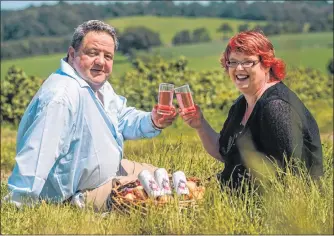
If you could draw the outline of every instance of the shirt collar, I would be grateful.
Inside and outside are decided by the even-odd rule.
[[[66,62],[65,58],[62,58],[61,60],[61,64],[60,68],[62,72],[68,75],[73,78],[78,82],[81,87],[90,87],[88,83],[83,79],[82,79],[76,71]]]
[[[62,58],[61,61],[61,66],[60,70],[64,73],[73,78],[78,82],[81,87],[88,87],[93,91],[89,84],[83,79],[80,76],[73,68],[73,67],[66,62],[66,58]],[[112,88],[108,81],[106,81],[103,86],[99,89],[99,91],[102,95],[103,96],[105,95],[104,90],[105,92],[105,88],[110,90]]]

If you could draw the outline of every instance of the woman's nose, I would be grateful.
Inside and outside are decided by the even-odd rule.
[[[242,67],[241,63],[238,63],[237,68],[236,66],[236,70],[244,70],[243,65]]]

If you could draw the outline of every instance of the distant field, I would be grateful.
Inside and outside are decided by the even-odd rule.
[[[294,34],[275,36],[270,37],[275,49],[276,56],[285,60],[288,68],[294,66],[300,66],[316,68],[325,73],[327,70],[326,68],[330,58],[333,56],[333,37],[331,32],[326,33],[316,33]],[[215,42],[189,45],[170,47],[171,48],[165,47],[155,48],[152,53],[157,53],[167,58],[174,58],[183,55],[188,59],[190,68],[201,70],[206,69],[216,69],[220,68],[219,62],[219,58],[222,52],[225,50],[226,42],[219,41],[221,42]]]
[[[172,17],[144,16],[138,16],[130,17],[120,17],[112,19],[106,21],[115,27],[118,31],[122,32],[126,28],[130,26],[145,26],[160,34],[160,38],[165,45],[171,44],[173,36],[178,32],[185,29],[193,31],[194,29],[204,27],[208,29],[210,35],[213,40],[217,40],[221,38],[222,34],[217,32],[217,30],[221,24],[225,23],[229,23],[232,28],[233,28],[233,32],[237,32],[239,24],[248,23],[252,27],[257,24],[264,24],[264,21],[250,21],[231,19],[211,18],[199,17],[193,18],[187,17]]]
[[[315,68],[319,70],[324,73],[327,73],[327,65],[329,61],[333,56],[333,52],[332,49],[320,48],[307,48],[302,50],[296,49],[276,50],[276,56],[282,58],[286,64],[288,69],[292,67],[299,66]],[[184,53],[178,55],[184,55],[188,60],[188,67],[197,70],[212,70],[221,68],[219,61],[220,56],[223,49],[213,55],[205,55],[201,57],[190,56]],[[170,58],[170,53],[167,51],[168,58]],[[173,55],[177,58],[178,53]],[[201,50],[198,45],[197,50]],[[197,54],[200,52],[196,51],[195,54]]]
[[[286,61],[288,68],[294,66],[300,66],[316,68],[325,73],[328,72],[326,68],[330,58],[333,56],[333,49],[332,32],[327,33],[315,33],[274,36],[270,37],[276,50],[276,55]],[[218,61],[221,53],[223,52],[226,46],[226,42],[216,41],[215,42],[171,47],[162,47],[153,49],[151,53],[158,53],[167,58],[174,58],[183,55],[189,60],[189,68],[197,70],[206,70],[219,69],[220,66]],[[7,73],[8,69],[11,65],[16,65],[21,68],[29,75],[34,75],[45,78],[59,67],[60,58],[64,57],[64,54],[54,54],[21,59],[7,60],[1,61],[1,79]],[[131,65],[123,55],[116,53],[113,75],[115,77],[119,77],[124,74],[127,70],[131,69]]]
[[[314,48],[327,48],[332,50],[333,48],[333,32],[322,32],[318,33],[310,33],[292,34],[288,34],[276,36],[273,36],[269,37],[274,45],[275,49],[303,49],[311,47]]]
[[[36,57],[18,59],[8,60],[1,61],[1,80],[7,73],[9,68],[14,65],[23,69],[27,75],[35,75],[42,78],[46,78],[53,72],[59,68],[60,64],[60,59],[67,55],[60,53],[62,54],[55,54],[39,56],[34,56]],[[130,68],[131,68],[131,64],[128,62],[126,57],[119,53],[117,53],[115,59],[113,71],[113,76],[118,77],[122,75]]]

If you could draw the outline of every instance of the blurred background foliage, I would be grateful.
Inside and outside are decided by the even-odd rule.
[[[262,30],[274,44],[276,55],[286,61],[288,74],[284,82],[292,89],[311,110],[316,118],[322,131],[328,133],[332,123],[333,83],[333,4],[327,1],[309,2],[292,2],[288,1],[276,2],[211,2],[207,4],[164,1],[126,2],[128,3],[112,2],[104,4],[83,3],[71,4],[65,1],[59,1],[58,4],[52,5],[31,6],[22,10],[1,10],[1,122],[17,126],[25,109],[42,82],[54,71],[58,68],[60,59],[65,56],[75,27],[84,21],[91,19],[102,19],[116,28],[120,43],[119,51],[116,53],[113,74],[109,80],[115,88],[116,92],[126,97],[130,106],[149,111],[157,101],[158,85],[163,82],[173,83],[177,86],[187,83],[191,86],[194,99],[211,117],[215,110],[224,117],[229,107],[239,94],[219,64],[220,54],[224,51],[228,38],[240,31],[251,29]],[[223,121],[219,119],[219,123],[221,127]]]
[[[252,28],[261,28],[268,35],[290,33],[323,32],[333,31],[333,5],[325,1],[310,2],[312,1],[298,2],[287,1],[279,2],[254,2],[250,3],[242,2],[211,2],[205,5],[195,2],[188,4],[176,4],[170,1],[127,2],[129,3],[111,2],[105,4],[95,5],[90,3],[71,4],[61,0],[57,5],[43,5],[39,7],[32,6],[25,9],[16,11],[16,14],[12,14],[12,10],[1,10],[1,59],[5,59],[61,52],[67,49],[74,28],[82,22],[91,19],[109,20],[116,27],[121,37],[126,38],[126,35],[135,33],[134,27],[138,27],[137,34],[153,35],[167,29],[169,25],[163,25],[157,22],[151,26],[151,32],[147,31],[143,33],[140,22],[133,21],[129,26],[116,20],[137,16],[169,17],[184,17],[192,19],[198,18],[221,19],[237,19],[242,21],[236,24],[232,22],[220,22],[211,32],[214,40],[220,32],[220,38],[224,39],[239,30],[244,30]],[[168,37],[168,41],[162,40],[164,44],[178,43],[187,39],[191,35],[187,28],[182,23],[173,25],[169,31],[174,29],[178,30]],[[203,42],[211,39],[206,32],[198,31],[186,42]],[[143,48],[150,46],[156,46],[158,41],[148,37],[146,44],[142,44]],[[121,44],[127,45],[120,50],[126,54],[129,47],[135,48],[139,46],[135,44],[128,46],[127,40],[122,40]],[[213,26],[205,25],[209,28]]]
[[[191,87],[194,99],[220,128],[226,113],[229,107],[239,94],[219,64],[220,54],[224,51],[228,38],[240,31],[251,29],[262,30],[274,44],[276,56],[281,58],[286,62],[288,74],[284,82],[296,93],[316,117],[322,132],[332,134],[333,74],[333,3],[326,1],[310,2],[271,1],[261,2],[210,2],[206,4],[195,2],[186,4],[181,2],[177,4],[171,1],[119,2],[111,2],[104,4],[83,3],[71,4],[65,1],[60,1],[54,5],[31,6],[22,10],[1,10],[1,122],[17,126],[25,109],[42,82],[54,71],[58,68],[60,59],[65,56],[75,27],[84,21],[91,19],[101,19],[115,27],[120,41],[120,46],[115,58],[113,73],[109,80],[119,94],[127,97],[129,105],[148,111],[157,101],[158,84],[164,82],[174,83],[176,86],[188,83]],[[219,115],[214,116],[215,110]]]
[[[109,81],[112,85],[117,93],[126,97],[129,105],[143,110],[150,111],[157,102],[158,94],[158,88],[160,83],[172,83],[176,86],[180,86],[186,83],[189,84],[192,91],[194,101],[205,111],[214,110],[226,113],[234,101],[240,94],[234,86],[227,74],[223,73],[222,70],[205,70],[198,72],[189,68],[185,57],[181,57],[175,60],[167,61],[156,55],[151,56],[147,56],[143,59],[136,59],[132,61],[133,69],[132,69],[119,78],[110,78]],[[284,82],[294,91],[317,118],[322,119],[319,125],[322,129],[328,128],[333,124],[330,118],[331,108],[333,104],[333,80],[331,76],[322,73],[315,69],[298,67],[289,70]],[[27,76],[25,72],[20,68],[13,66],[9,70],[4,80],[1,80],[1,120],[10,123],[18,124],[23,114],[25,109],[43,81],[42,79],[35,76]],[[177,101],[173,102],[177,107]]]

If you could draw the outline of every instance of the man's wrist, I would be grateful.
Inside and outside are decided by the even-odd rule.
[[[151,114],[150,118],[153,128],[159,131],[163,130],[163,128],[159,127],[154,123],[152,115]]]

